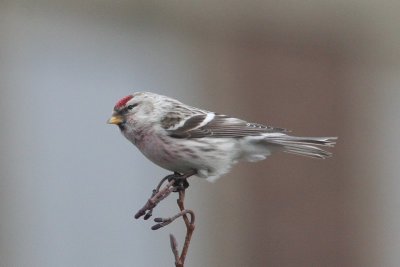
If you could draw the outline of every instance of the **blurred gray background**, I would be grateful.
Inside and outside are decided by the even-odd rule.
[[[179,223],[155,232],[150,230],[152,223],[133,220],[133,214],[144,204],[152,189],[167,172],[149,162],[113,126],[105,124],[116,101],[131,92],[147,90],[177,98],[188,104],[254,121],[291,129],[298,135],[340,136],[334,158],[324,161],[280,154],[258,164],[242,163],[214,184],[201,180],[192,181],[187,196],[187,206],[197,211],[197,226],[187,260],[189,266],[400,266],[400,146],[397,139],[400,134],[399,114],[400,90],[400,2],[387,0],[375,1],[350,0],[339,1],[74,1],[0,1],[0,148],[0,266],[174,266],[167,234],[174,233],[182,245],[183,225]],[[177,209],[173,195],[154,211],[157,216],[173,215]]]

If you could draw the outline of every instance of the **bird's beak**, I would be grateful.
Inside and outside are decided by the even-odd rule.
[[[124,122],[124,118],[123,120],[122,116],[118,115],[114,115],[106,122],[109,124],[113,124],[118,125],[123,123]]]

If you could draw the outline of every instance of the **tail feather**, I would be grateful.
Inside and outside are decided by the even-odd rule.
[[[337,137],[300,137],[285,135],[276,136],[266,137],[265,140],[269,143],[279,145],[283,147],[283,151],[288,153],[322,159],[327,158],[332,156],[332,153],[322,149],[316,146],[322,146],[333,147],[336,143]]]

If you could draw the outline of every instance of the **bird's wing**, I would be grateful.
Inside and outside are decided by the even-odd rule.
[[[249,136],[256,136],[265,133],[284,132],[288,130],[255,123],[251,123],[235,118],[229,117],[225,115],[217,114],[210,112],[206,113],[198,114],[189,117],[177,119],[174,124],[168,128],[164,127],[164,128],[171,137],[178,138],[201,138],[205,137],[222,138],[233,138]],[[167,121],[171,119],[163,118]]]

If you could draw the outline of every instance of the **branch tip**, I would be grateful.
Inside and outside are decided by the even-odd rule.
[[[180,256],[179,254],[177,241],[173,234],[170,234],[170,244],[175,260],[175,267],[184,267],[184,264],[190,243],[193,232],[195,228],[194,221],[195,223],[195,213],[191,210],[185,209],[184,205],[185,195],[185,191],[188,185],[187,178],[197,173],[193,170],[192,172],[185,174],[174,173],[173,175],[169,175],[163,178],[152,192],[151,196],[146,203],[134,216],[137,219],[143,216],[144,220],[149,219],[152,215],[153,210],[157,205],[157,204],[170,195],[171,192],[179,192],[179,197],[177,202],[180,212],[173,216],[168,218],[162,218],[160,217],[154,218],[154,222],[158,223],[151,227],[152,230],[157,230],[171,223],[180,217],[182,217],[186,226],[186,234],[184,243]],[[162,189],[161,188],[165,182],[168,182]],[[191,216],[189,220],[188,214]],[[180,183],[177,185],[177,180]]]

